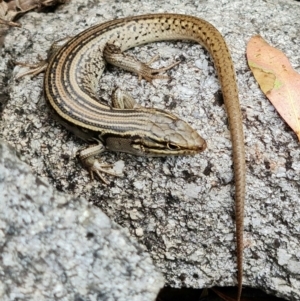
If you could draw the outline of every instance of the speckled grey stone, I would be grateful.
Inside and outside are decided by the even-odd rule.
[[[234,192],[230,138],[225,111],[219,96],[219,86],[210,56],[198,45],[182,42],[166,43],[162,42],[135,48],[129,52],[145,62],[158,53],[162,58],[153,66],[164,66],[179,58],[183,58],[182,63],[168,72],[172,81],[156,80],[153,85],[143,81],[139,82],[136,75],[110,67],[101,80],[99,91],[103,99],[108,100],[112,90],[118,85],[130,93],[141,105],[169,110],[191,124],[207,140],[208,148],[204,153],[193,157],[171,158],[143,158],[120,154],[105,153],[101,158],[106,162],[124,161],[123,178],[109,178],[111,185],[106,186],[96,181],[90,182],[87,172],[75,158],[76,150],[85,145],[51,119],[42,93],[42,75],[35,79],[25,78],[17,82],[10,80],[10,97],[2,116],[1,130],[4,138],[16,147],[38,175],[47,178],[58,189],[67,192],[75,197],[82,196],[102,209],[108,216],[131,232],[148,250],[158,268],[164,273],[169,285],[176,287],[186,286],[199,288],[215,285],[236,285],[236,269],[233,196]],[[245,57],[246,44],[252,35],[260,34],[271,44],[285,52],[298,72],[300,64],[300,7],[296,1],[259,0],[251,1],[238,0],[204,1],[175,0],[171,2],[153,1],[111,1],[87,2],[83,0],[74,0],[68,5],[60,7],[54,14],[30,13],[22,18],[23,29],[11,29],[1,56],[6,62],[11,58],[34,62],[39,54],[44,57],[52,42],[63,37],[73,35],[94,24],[121,17],[154,12],[172,12],[188,14],[203,18],[215,25],[225,38],[231,51],[237,75],[245,134],[247,169],[247,189],[245,213],[245,260],[244,283],[292,300],[300,300],[300,272],[297,268],[300,260],[300,197],[300,150],[296,135],[289,129],[259,88],[247,64]],[[14,67],[13,75],[23,71],[20,67]],[[2,72],[9,74],[9,65]]]
[[[79,300],[83,301],[106,300],[136,300],[154,300],[164,282],[162,275],[156,271],[150,258],[133,239],[129,237],[128,232],[121,228],[113,222],[98,208],[80,198],[56,192],[47,182],[33,175],[29,167],[17,158],[13,149],[0,140],[0,247],[1,251],[0,262],[0,297],[1,301],[26,300],[38,301],[55,300]]]

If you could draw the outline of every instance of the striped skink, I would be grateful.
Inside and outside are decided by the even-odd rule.
[[[221,85],[224,101],[228,116],[232,140],[235,181],[235,207],[237,247],[238,285],[238,293],[237,300],[240,300],[242,286],[243,264],[243,223],[245,188],[245,157],[242,121],[234,68],[228,48],[223,38],[216,28],[206,21],[195,17],[184,15],[162,13],[164,14],[151,14],[114,20],[92,27],[69,39],[60,47],[53,47],[47,67],[43,66],[40,70],[46,69],[44,84],[45,96],[62,124],[86,141],[98,141],[96,144],[80,152],[80,157],[89,170],[92,177],[94,172],[105,181],[102,177],[101,172],[113,173],[107,169],[107,165],[100,163],[93,157],[105,150],[121,151],[137,155],[155,156],[195,154],[205,149],[206,145],[204,140],[185,122],[168,112],[152,108],[141,107],[126,93],[118,90],[115,94],[112,107],[99,102],[97,95],[98,83],[105,66],[105,61],[137,73],[140,77],[150,81],[155,78],[164,78],[164,76],[156,74],[173,66],[156,70],[122,53],[127,49],[150,42],[170,40],[189,40],[198,42],[208,50],[213,59]]]

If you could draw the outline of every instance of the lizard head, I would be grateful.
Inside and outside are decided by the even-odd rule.
[[[147,117],[147,121],[144,122],[145,125],[143,129],[140,128],[126,137],[125,133],[120,137],[108,137],[106,140],[106,145],[108,149],[118,151],[125,152],[141,156],[159,156],[182,155],[192,155],[204,151],[206,148],[206,142],[194,129],[185,122],[177,117],[167,112],[156,109],[147,109],[152,112]],[[141,109],[145,112],[145,108]]]
[[[152,115],[154,120],[148,123],[148,131],[150,135],[145,136],[138,140],[137,143],[133,142],[132,145],[134,148],[139,149],[147,155],[150,156],[185,155],[192,155],[204,151],[206,148],[206,141],[189,125],[184,121],[173,115],[164,111],[156,110],[156,114]]]

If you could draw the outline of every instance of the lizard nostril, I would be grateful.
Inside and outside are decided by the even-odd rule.
[[[203,142],[201,146],[200,151],[204,151],[207,147],[207,144],[205,140],[203,140]]]

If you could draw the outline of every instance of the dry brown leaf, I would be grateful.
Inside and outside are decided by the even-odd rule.
[[[66,3],[71,0],[5,0],[7,1],[0,0],[0,49],[4,43],[4,39],[7,32],[7,28],[10,26],[19,27],[22,25],[16,22],[13,22],[14,19],[27,12],[35,9],[40,10],[46,7],[53,6]]]
[[[269,45],[261,36],[258,35],[251,38],[247,46],[247,55],[248,63],[254,75],[262,90],[288,125],[293,129],[300,140],[300,76],[292,67],[287,57],[279,50]]]

